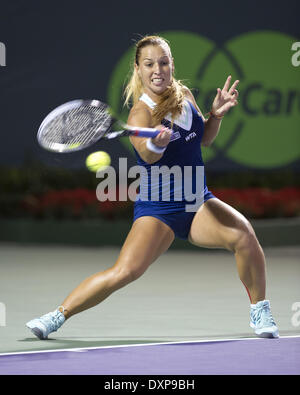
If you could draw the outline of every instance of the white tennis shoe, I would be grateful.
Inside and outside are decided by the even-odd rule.
[[[279,338],[279,332],[271,313],[269,300],[258,301],[256,304],[251,304],[250,317],[250,327],[254,329],[256,335],[263,338]]]
[[[65,321],[65,317],[63,313],[58,309],[64,307],[60,306],[54,311],[46,314],[39,318],[34,319],[26,323],[26,325],[32,332],[36,336],[41,340],[47,339],[49,334],[59,329]]]

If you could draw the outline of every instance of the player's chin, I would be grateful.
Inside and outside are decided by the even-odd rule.
[[[165,92],[165,89],[166,91],[168,85],[164,83],[165,84],[157,85],[152,84],[151,86],[151,89],[155,94],[159,95]]]

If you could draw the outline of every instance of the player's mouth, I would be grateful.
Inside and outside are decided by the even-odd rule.
[[[161,78],[155,77],[157,78],[154,78],[151,80],[153,84],[153,85],[157,86],[161,86],[163,84],[164,80],[164,79],[160,77]]]

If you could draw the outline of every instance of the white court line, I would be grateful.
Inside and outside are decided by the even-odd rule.
[[[243,338],[235,338],[213,339],[207,339],[195,340],[171,342],[150,343],[142,344],[144,343],[138,344],[127,344],[107,346],[91,347],[76,348],[62,349],[40,350],[36,351],[14,352],[10,353],[0,353],[0,359],[2,356],[17,355],[40,354],[44,353],[71,352],[83,352],[91,350],[95,350],[111,348],[117,348],[149,346],[166,345],[186,344],[203,343],[234,341],[257,340],[264,340],[275,341],[280,339],[291,338],[300,338],[300,335],[293,335],[289,336],[281,336],[277,339],[266,339],[257,337]]]

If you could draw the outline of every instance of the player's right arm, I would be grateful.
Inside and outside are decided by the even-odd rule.
[[[138,102],[131,110],[128,119],[127,124],[131,126],[138,127],[153,127],[152,122],[152,115],[150,110],[142,102]],[[148,138],[143,138],[132,136],[130,136],[130,140],[136,150],[139,154],[142,159],[147,163],[152,164],[158,161],[163,155],[163,153],[158,153],[154,152],[147,147],[147,142]],[[159,149],[167,146],[170,140],[171,136],[171,131],[162,125],[155,126],[156,130],[161,130],[160,134],[151,140],[155,147]]]

